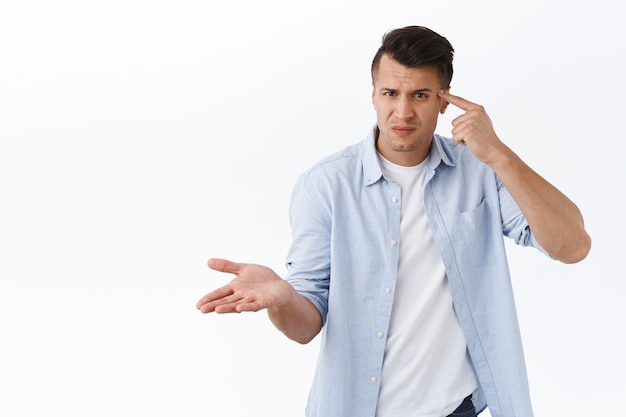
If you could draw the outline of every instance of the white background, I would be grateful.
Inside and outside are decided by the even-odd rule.
[[[533,250],[511,246],[509,251],[536,416],[603,416],[622,412],[626,382],[624,323],[624,159],[623,110],[626,34],[617,1],[433,2],[406,1],[152,0],[69,1],[0,0],[0,416],[260,416],[277,417],[302,416],[319,344],[318,339],[304,347],[290,341],[273,328],[263,313],[226,316],[202,315],[194,308],[198,297],[231,279],[206,269],[205,260],[214,256],[269,265],[282,275],[290,237],[287,213],[289,196],[297,175],[321,157],[362,139],[376,118],[370,100],[369,64],[385,31],[409,24],[425,25],[446,36],[456,48],[453,92],[486,107],[502,140],[579,205],[594,241],[591,255],[579,265],[559,265]],[[440,120],[438,131],[448,135],[454,110]]]

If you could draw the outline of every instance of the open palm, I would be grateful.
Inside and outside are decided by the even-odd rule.
[[[277,307],[287,303],[294,291],[292,287],[271,269],[261,265],[237,263],[222,259],[210,259],[208,263],[210,268],[219,271],[237,275],[230,283],[207,294],[198,301],[197,308],[204,313],[214,312],[219,313],[238,313],[246,311],[257,311],[272,307]]]

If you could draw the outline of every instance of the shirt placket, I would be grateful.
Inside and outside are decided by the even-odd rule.
[[[385,273],[378,285],[377,289],[380,293],[381,300],[379,310],[376,315],[375,329],[373,328],[370,337],[372,338],[368,371],[368,382],[369,390],[368,400],[370,404],[368,408],[374,416],[381,382],[382,367],[385,351],[386,340],[392,311],[395,290],[400,240],[401,198],[401,191],[398,183],[382,180],[380,184],[382,188],[381,194],[386,208],[386,228],[382,238],[385,249],[385,259],[380,261],[386,265]]]

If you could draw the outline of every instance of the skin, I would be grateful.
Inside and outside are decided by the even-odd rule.
[[[441,83],[437,70],[433,67],[408,68],[387,56],[383,54],[378,69],[374,74],[372,100],[377,116],[377,122],[380,132],[376,147],[383,157],[397,165],[406,166],[414,166],[420,163],[428,156],[439,113],[443,114],[447,106],[447,102],[437,95],[441,88]]]
[[[269,268],[261,265],[237,263],[222,259],[209,259],[208,264],[209,268],[217,271],[234,274],[235,278],[228,284],[209,293],[200,299],[196,306],[202,313],[237,313],[267,309],[269,317],[276,327],[291,339],[299,343],[306,344],[318,334],[322,327],[321,315],[315,306],[306,298],[295,291],[293,287]]]
[[[568,198],[529,167],[499,139],[484,108],[463,98],[450,94],[448,86],[443,90],[436,70],[430,67],[408,68],[384,55],[374,76],[372,98],[380,132],[376,148],[386,159],[398,165],[413,166],[423,161],[429,154],[438,117],[451,104],[465,112],[453,120],[452,136],[455,141],[468,148],[477,159],[490,166],[502,181],[522,211],[538,241],[547,252],[564,263],[575,263],[585,258],[590,250],[591,240],[585,229],[580,211]],[[234,274],[235,278],[228,284],[209,293],[198,301],[197,308],[203,313],[237,313],[267,309],[270,321],[289,338],[300,343],[308,343],[320,332],[323,323],[320,314],[314,305],[268,267],[254,264],[237,263],[222,259],[209,259],[208,266],[213,270]]]
[[[490,166],[502,181],[520,208],[537,240],[545,250],[562,263],[576,263],[585,258],[591,249],[591,239],[585,230],[582,216],[576,205],[557,189],[534,171],[498,138],[493,128],[492,123],[483,107],[457,96],[451,95],[449,91],[441,90],[438,95],[447,102],[461,109],[464,113],[452,121],[452,133],[454,140],[463,146],[467,146],[477,159]]]

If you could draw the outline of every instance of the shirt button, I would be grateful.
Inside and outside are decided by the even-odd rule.
[[[387,183],[386,179],[385,181],[384,179],[382,182],[383,185],[386,185]]]
[[[397,245],[397,241],[394,239],[393,238],[390,242],[390,243],[392,246],[396,246]]]
[[[377,335],[378,338],[382,338],[383,337],[383,333],[382,332],[378,332]]]
[[[387,287],[386,289],[385,287],[385,292],[388,294],[392,293],[391,292],[391,288]]]
[[[397,197],[393,197],[392,200],[393,203],[397,203],[398,202],[398,198]]]
[[[376,383],[377,382],[377,378],[375,377],[371,377],[370,381],[373,383]]]

